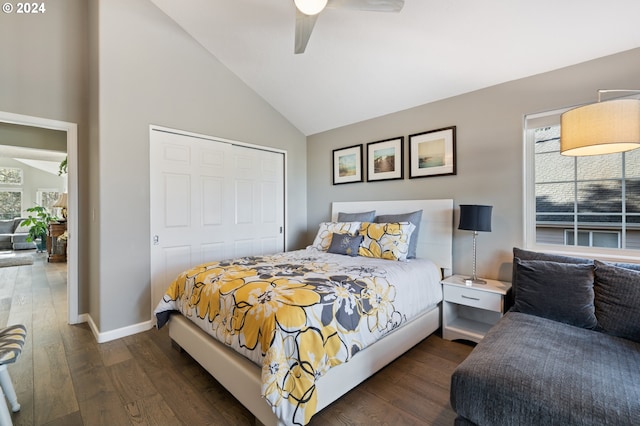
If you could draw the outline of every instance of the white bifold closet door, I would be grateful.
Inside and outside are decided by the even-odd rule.
[[[182,271],[200,263],[237,257],[267,254],[284,251],[284,153],[271,151],[227,142],[152,128],[150,132],[150,184],[151,282],[152,310],[156,305],[172,280]]]

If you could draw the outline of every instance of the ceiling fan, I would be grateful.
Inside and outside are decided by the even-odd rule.
[[[318,16],[325,8],[358,10],[367,11],[392,12],[398,12],[404,7],[404,0],[294,0],[296,7],[295,50],[294,51],[296,55],[304,52],[315,24]]]

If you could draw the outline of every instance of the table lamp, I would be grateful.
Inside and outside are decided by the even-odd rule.
[[[458,229],[463,230],[473,231],[473,271],[472,276],[467,280],[470,280],[472,284],[486,284],[486,281],[479,279],[476,274],[476,239],[479,231],[482,232],[491,232],[491,220],[492,206],[482,205],[460,205],[460,220]]]

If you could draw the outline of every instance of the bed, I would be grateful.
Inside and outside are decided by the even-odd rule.
[[[208,307],[201,303],[201,293],[191,289],[188,296],[193,302],[179,315],[170,315],[169,336],[180,347],[185,350],[237,398],[264,425],[306,424],[311,417],[439,328],[441,292],[439,280],[442,275],[450,275],[452,266],[452,246],[453,200],[441,200],[426,200],[332,203],[332,221],[336,222],[340,213],[356,213],[375,210],[377,216],[422,211],[416,250],[417,258],[405,262],[330,254],[314,248],[266,257],[260,256],[213,263],[184,273],[184,283],[206,269],[208,274],[231,274],[220,294],[214,305],[225,305],[232,299],[236,313],[226,316],[217,315],[207,323]],[[275,281],[295,282],[297,297],[302,295],[307,299],[294,303],[297,316],[305,321],[304,331],[294,320],[276,321],[279,333],[261,330],[240,337],[228,332],[237,328],[228,324],[252,321],[246,310],[239,316],[241,301],[249,297],[249,290]],[[324,289],[327,278],[320,275],[322,269],[333,282],[337,275],[350,284],[366,282],[368,287],[379,287],[380,293],[372,296],[368,289],[359,293],[371,296],[366,302],[358,301],[358,311],[367,311],[366,319],[358,318],[350,322],[354,311],[342,301],[342,306],[337,308],[321,303],[328,299],[326,292],[314,297],[308,289]],[[315,342],[318,334],[323,336],[320,342],[331,354],[311,356],[316,352],[299,350],[300,342]],[[421,293],[405,295],[397,290],[399,284],[396,279],[422,283],[415,288]],[[167,307],[156,309],[159,327],[174,302],[170,301]],[[289,363],[284,376],[272,367],[284,364],[284,353]],[[363,269],[369,275],[352,279],[350,274],[357,269]],[[390,310],[382,303],[373,309],[373,302],[387,300],[392,301]],[[400,278],[394,268],[408,271],[410,278]],[[214,340],[204,329],[218,335],[225,343]],[[252,320],[261,324],[269,322],[259,316]],[[245,272],[247,267],[257,273],[252,278]],[[318,325],[308,326],[314,318],[322,322]],[[328,327],[335,327],[336,335],[326,332]],[[173,286],[174,290],[188,286],[181,284]],[[194,322],[187,317],[205,317]],[[174,293],[169,299],[184,298]],[[404,297],[409,303],[400,307]],[[418,267],[425,268],[418,272],[412,270]],[[322,357],[323,363],[313,363]]]

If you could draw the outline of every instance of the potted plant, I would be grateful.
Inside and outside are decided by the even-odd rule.
[[[46,239],[48,224],[53,221],[57,221],[57,217],[51,215],[45,207],[36,205],[36,206],[26,209],[27,212],[35,214],[35,217],[30,214],[27,219],[23,220],[22,225],[30,227],[26,240],[30,242],[35,241],[39,252],[46,250]]]

